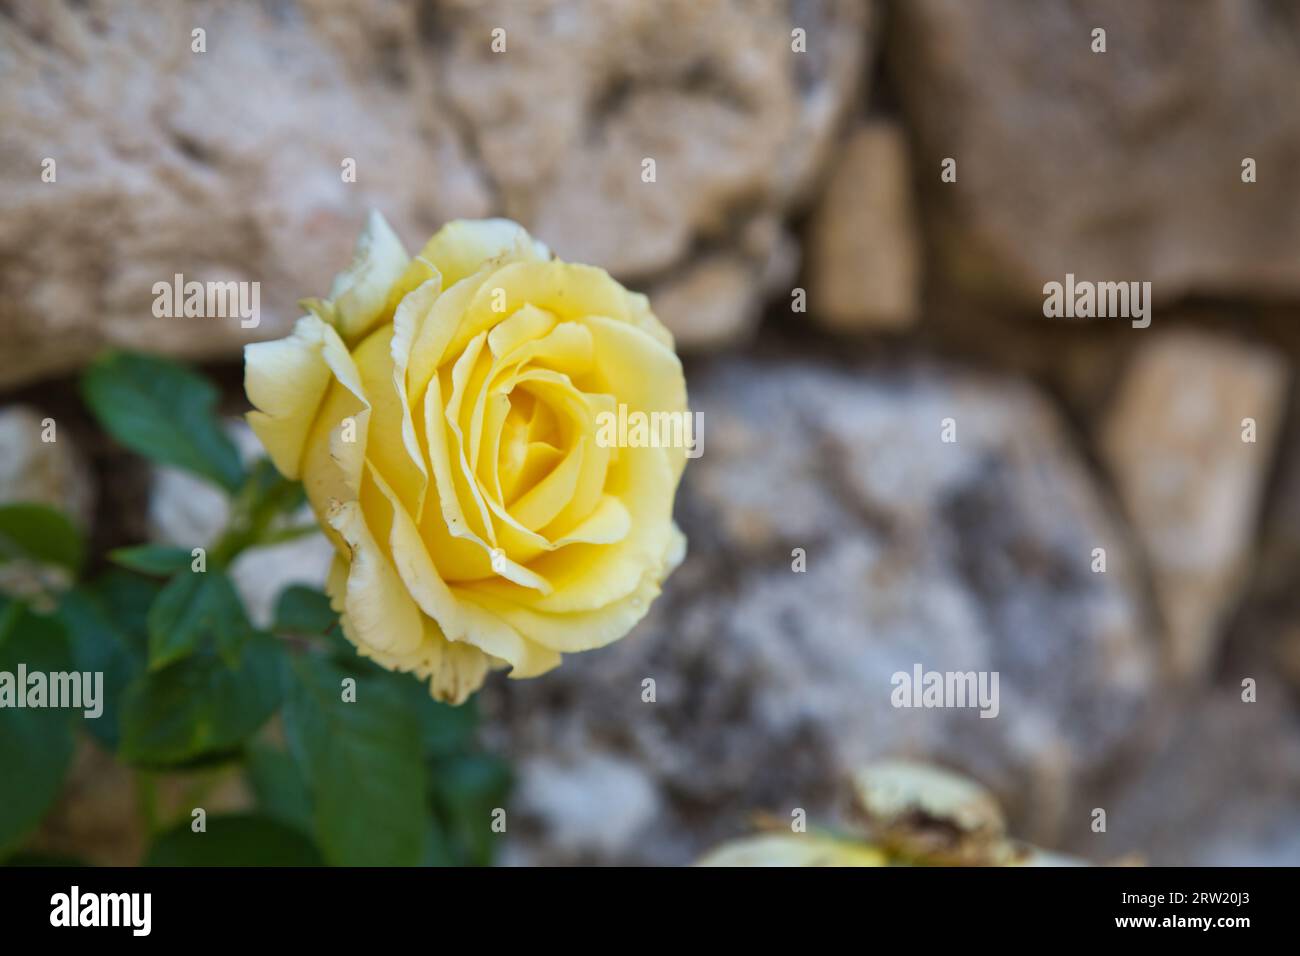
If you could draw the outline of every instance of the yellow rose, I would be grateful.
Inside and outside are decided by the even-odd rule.
[[[721,867],[875,867],[888,865],[889,857],[878,848],[852,840],[808,833],[766,833],[732,840],[714,849],[697,861],[696,866]]]
[[[673,498],[687,457],[682,447],[612,447],[600,428],[621,412],[687,414],[685,379],[669,333],[653,315],[644,296],[627,291],[601,269],[561,262],[513,221],[497,220],[450,222],[412,260],[383,218],[373,212],[349,268],[336,277],[328,299],[303,301],[308,311],[287,339],[247,346],[245,387],[254,408],[247,417],[279,471],[299,479],[338,552],[326,588],[357,651],[384,666],[428,678],[434,697],[459,703],[480,686],[489,667],[509,667],[512,678],[534,677],[559,665],[562,654],[604,646],[625,635],[640,620],[685,551],[685,539],[672,521]]]

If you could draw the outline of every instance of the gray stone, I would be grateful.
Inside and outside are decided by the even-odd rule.
[[[705,415],[705,453],[687,468],[677,516],[691,543],[688,557],[638,630],[609,648],[577,656],[540,680],[490,683],[484,702],[495,743],[531,767],[550,764],[556,774],[594,751],[633,763],[651,778],[659,799],[654,823],[618,846],[586,851],[583,860],[671,863],[691,861],[722,840],[748,831],[750,813],[763,810],[784,818],[798,806],[813,820],[833,819],[842,808],[843,782],[868,761],[904,756],[954,767],[989,787],[1008,810],[1012,833],[1048,844],[1059,831],[1071,789],[1124,754],[1140,730],[1157,677],[1148,614],[1123,536],[1049,404],[1026,384],[1000,384],[943,367],[834,369],[805,360],[782,363],[748,359],[720,361],[691,370],[691,406]],[[898,709],[891,705],[892,675],[919,663],[929,670],[988,670],[1000,673],[1000,714],[984,720],[973,709]],[[552,801],[546,817],[529,817],[512,842],[516,859],[561,863],[578,857],[553,845],[548,834],[574,827],[591,809]],[[1109,549],[1108,573],[1089,570],[1094,545]],[[957,443],[941,442],[941,419],[956,418]],[[791,570],[795,548],[806,550],[807,571]],[[655,702],[641,699],[646,678],[655,679]],[[534,801],[526,778],[519,799],[525,808]]]
[[[1069,844],[1075,851],[1094,860],[1127,859],[1163,866],[1300,866],[1300,805],[1294,784],[1300,777],[1300,741],[1297,737],[1295,714],[1280,691],[1282,686],[1263,671],[1235,672],[1225,686],[1198,693],[1168,726],[1148,755],[1094,803],[1079,806]],[[1258,703],[1243,703],[1237,678],[1252,672],[1261,681]],[[1090,827],[1092,806],[1106,809],[1106,833],[1094,833]]]
[[[1181,0],[1099,0],[1087,4],[1043,3],[1010,4],[996,0],[912,0],[894,5],[889,54],[907,125],[914,134],[929,237],[943,278],[972,295],[1038,312],[1044,283],[1072,273],[1082,280],[1151,280],[1157,306],[1192,294],[1293,299],[1300,291],[1300,197],[1290,175],[1300,151],[1300,113],[1293,108],[1300,70],[1295,48],[1300,31],[1300,6],[1266,0],[1207,0],[1190,16]],[[957,182],[941,183],[940,166],[945,157],[957,160]],[[1242,182],[1242,161],[1249,156],[1257,163],[1257,183]],[[1107,52],[1092,53],[1092,30],[1106,29]]]

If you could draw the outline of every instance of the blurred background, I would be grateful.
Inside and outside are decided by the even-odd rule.
[[[683,863],[751,828],[755,812],[841,821],[848,774],[873,758],[911,756],[964,772],[996,793],[1017,836],[1099,863],[1129,857],[1161,864],[1300,864],[1300,420],[1291,382],[1300,343],[1300,5],[1270,0],[891,0],[283,0],[195,3],[0,1],[0,501],[44,499],[78,514],[100,548],[146,540],[189,542],[220,527],[222,500],[178,473],[150,468],[100,435],[79,403],[72,377],[109,344],[200,362],[224,384],[228,413],[243,412],[241,346],[288,332],[300,297],[324,294],[374,206],[412,249],[451,217],[512,216],[564,258],[598,264],[649,296],[685,358],[693,408],[704,413],[704,455],[688,467],[677,505],[691,554],[637,632],[535,681],[493,680],[479,697],[484,743],[514,766],[511,824],[497,857],[503,863]],[[133,860],[139,851],[127,777],[87,744],[70,789],[43,831],[48,845],[100,863]],[[1082,280],[1152,282],[1152,324],[1043,318],[1043,284],[1070,273]],[[911,668],[999,671],[1001,711],[893,709],[890,675]],[[261,321],[154,318],[151,286],[173,277],[261,282]],[[288,581],[322,582],[327,545],[313,538],[251,556],[236,575],[255,611]],[[47,414],[61,422],[57,453],[38,441]],[[219,799],[237,808],[248,796],[234,783]],[[1107,832],[1093,832],[1094,808],[1107,810]],[[939,440],[949,417],[958,441]]]

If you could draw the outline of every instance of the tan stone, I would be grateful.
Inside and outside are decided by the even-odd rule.
[[[5,70],[0,103],[0,329],[6,361],[0,362],[0,386],[73,370],[107,344],[194,358],[237,358],[245,342],[283,335],[298,315],[297,298],[325,292],[334,273],[346,265],[368,208],[377,207],[412,244],[450,217],[488,214],[490,197],[455,130],[454,120],[433,95],[432,66],[419,67],[414,4],[336,11],[349,30],[327,30],[316,21],[325,3],[305,2],[289,17],[259,5],[209,6],[47,3],[21,2],[0,34],[0,58]],[[260,282],[260,326],[244,330],[236,318],[155,318],[152,285],[178,273],[187,280]],[[206,28],[206,53],[191,52],[191,29]],[[42,182],[42,159],[55,159],[56,182]],[[342,181],[346,158],[357,161],[356,183]]]
[[[751,330],[758,296],[758,283],[750,267],[739,257],[716,254],[684,270],[675,280],[652,293],[653,306],[657,315],[674,333],[678,347],[689,350],[710,347],[733,341]]]
[[[1042,305],[1042,285],[1071,273],[1090,281],[1151,281],[1158,304],[1193,295],[1293,298],[1300,292],[1300,193],[1292,180],[1300,145],[1300,111],[1294,109],[1300,74],[1294,39],[1300,34],[1300,5],[1263,0],[1205,0],[1191,17],[1183,0],[1094,0],[1088,3],[1007,3],[1000,0],[909,0],[893,5],[888,60],[916,152],[927,234],[939,275],[966,294],[1035,313]],[[1107,52],[1092,52],[1092,30],[1107,29]],[[956,160],[956,182],[941,182],[941,163]],[[1241,181],[1246,157],[1256,162],[1257,182]]]
[[[1224,614],[1235,598],[1249,554],[1263,490],[1284,411],[1288,372],[1284,361],[1272,351],[1216,336],[1182,330],[1144,340],[1127,370],[1102,427],[1101,446],[1130,519],[1144,545],[1169,641],[1168,650],[1175,674],[1186,677],[1203,672],[1216,651]],[[1255,421],[1256,442],[1243,442],[1243,419]]]
[[[504,214],[520,220],[565,258],[606,266],[625,282],[664,283],[703,246],[752,259],[733,227],[748,218],[783,217],[809,190],[865,74],[869,7],[858,0],[830,0],[801,12],[798,24],[808,30],[808,53],[791,52],[792,13],[778,0],[733,5],[627,0],[349,4],[330,0],[199,6],[19,0],[0,34],[0,387],[75,370],[106,345],[188,357],[236,360],[245,342],[284,335],[298,314],[297,299],[325,293],[334,274],[345,266],[368,209],[377,207],[412,248],[451,218]],[[187,280],[260,282],[260,327],[244,329],[237,319],[155,318],[152,286],[179,273]],[[191,52],[191,29],[206,29],[206,53]],[[506,52],[492,53],[492,29],[506,29]],[[644,158],[657,160],[656,182],[641,181]],[[42,162],[54,159],[57,181],[42,182]],[[356,162],[356,182],[343,182],[346,159]],[[751,298],[742,326],[752,322],[759,305]]]
[[[898,124],[877,121],[855,128],[837,153],[826,190],[818,204],[809,227],[808,272],[810,314],[815,321],[836,330],[897,330],[911,325],[920,315],[921,250],[912,190],[909,151],[904,131]]]
[[[537,0],[531,2],[456,0],[445,5],[439,19],[449,49],[443,72],[447,93],[465,119],[507,214],[524,222],[565,258],[599,264],[625,280],[644,280],[685,261],[699,240],[728,242],[736,212],[783,210],[806,193],[828,156],[839,123],[861,87],[871,6],[858,0],[837,0],[805,7],[796,13],[779,0],[756,0],[739,5],[680,0]],[[506,30],[507,51],[495,55],[488,44],[493,28]],[[791,52],[791,29],[806,29],[808,52]],[[655,160],[655,182],[643,182],[643,160]]]

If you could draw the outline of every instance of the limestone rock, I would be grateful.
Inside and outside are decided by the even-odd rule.
[[[800,6],[797,25],[807,30],[808,53],[791,52],[792,13],[776,0],[738,6],[640,0],[528,3],[401,0],[361,5],[315,0],[266,5],[133,6],[116,0],[19,0],[6,15],[0,46],[0,336],[21,362],[0,362],[0,387],[76,370],[106,344],[186,357],[237,359],[242,344],[287,334],[301,297],[322,294],[347,261],[368,208],[378,208],[412,248],[451,218],[504,214],[520,220],[565,258],[605,265],[627,282],[659,284],[710,244],[757,276],[774,249],[747,249],[744,224],[782,218],[810,188],[864,74],[869,7],[855,0],[822,0]],[[245,329],[238,318],[156,318],[153,287],[179,274],[186,280],[259,283],[259,325]],[[758,297],[730,295],[722,307],[734,327],[752,323]],[[656,160],[655,182],[641,181],[645,158]],[[493,29],[506,30],[504,52],[492,52]],[[701,341],[722,335],[710,314]],[[194,52],[196,29],[204,30],[204,52]],[[42,181],[50,159],[55,181]]]
[[[575,657],[541,680],[492,682],[484,695],[485,727],[500,748],[531,767],[550,765],[558,775],[594,751],[641,767],[658,795],[655,817],[635,838],[584,852],[583,861],[686,863],[723,840],[748,831],[752,812],[788,819],[792,808],[804,807],[810,820],[832,820],[843,807],[843,781],[865,762],[892,757],[931,760],[965,773],[991,789],[1008,811],[1013,833],[1043,843],[1057,835],[1066,794],[1117,758],[1139,734],[1156,676],[1149,618],[1124,538],[1048,403],[1027,385],[998,383],[942,367],[836,367],[788,358],[718,360],[692,369],[692,407],[705,415],[703,455],[687,467],[677,517],[689,539],[689,555],[637,631],[608,648]],[[900,709],[891,705],[892,675],[920,663],[935,670],[999,672],[999,716],[983,720],[974,709]],[[547,815],[525,813],[511,851],[521,860],[558,863],[580,857],[552,843],[550,834],[576,827],[591,808],[552,800]],[[1091,548],[1108,547],[1108,574],[1091,573]],[[957,443],[941,442],[941,420],[956,418]],[[535,803],[526,778],[517,799],[524,808]],[[793,571],[795,549],[805,549],[806,572]],[[643,700],[646,679],[654,680],[654,702]]]
[[[1145,338],[1126,372],[1102,428],[1101,445],[1130,518],[1146,550],[1158,600],[1170,639],[1169,652],[1175,673],[1185,677],[1204,672],[1216,650],[1225,612],[1233,606],[1249,558],[1263,491],[1285,409],[1288,370],[1281,357],[1268,350],[1192,331]],[[1254,422],[1254,442],[1244,440],[1248,418]]]
[[[1106,809],[1106,832],[1098,833],[1083,825],[1074,828],[1070,848],[1094,860],[1134,855],[1147,864],[1162,866],[1293,866],[1300,864],[1300,805],[1296,798],[1295,782],[1300,776],[1300,746],[1295,733],[1295,715],[1272,681],[1261,683],[1264,690],[1256,703],[1243,702],[1235,680],[1197,695],[1195,702],[1176,718],[1147,758],[1137,763],[1111,791],[1079,806],[1077,819],[1088,822],[1092,806]]]
[[[920,314],[921,247],[913,200],[909,150],[903,129],[895,124],[878,121],[856,127],[837,151],[828,183],[809,224],[808,275],[811,317],[829,327],[840,331],[901,329],[913,324]]]
[[[674,332],[677,346],[684,349],[715,346],[733,341],[747,333],[759,309],[760,291],[750,268],[743,259],[728,255],[715,255],[685,268],[681,275],[651,296],[655,314]]]
[[[506,214],[523,222],[565,258],[598,264],[626,279],[650,278],[687,259],[694,243],[724,237],[740,211],[785,208],[806,191],[832,145],[838,121],[856,98],[864,65],[870,5],[852,0],[822,0],[797,7],[772,0],[733,5],[677,0],[649,3],[638,0],[539,0],[535,2],[456,0],[438,7],[437,34],[447,46],[442,72],[448,95],[467,124]],[[793,28],[806,30],[807,53],[792,52]],[[505,52],[492,52],[492,30],[504,30]],[[644,160],[655,160],[655,181],[643,181]]]
[[[1208,0],[1190,17],[1180,1],[1009,4],[993,0],[912,0],[895,5],[888,57],[909,129],[914,130],[927,225],[944,278],[970,293],[1036,312],[1042,305],[1042,285],[1071,273],[1085,280],[1151,280],[1157,305],[1191,294],[1294,298],[1300,291],[1300,194],[1290,178],[1300,151],[1300,114],[1292,107],[1300,75],[1294,44],[1300,32],[1300,7],[1263,0]],[[957,160],[957,182],[941,183],[939,170],[945,157]],[[1092,30],[1106,29],[1107,52],[1094,54]],[[1256,161],[1257,182],[1242,182],[1244,159]]]
[[[0,366],[0,385],[73,370],[107,344],[191,357],[237,358],[243,343],[283,335],[298,315],[297,298],[327,291],[332,275],[346,265],[368,207],[380,208],[407,242],[418,242],[449,217],[486,215],[490,197],[447,111],[438,106],[431,64],[424,65],[414,3],[349,8],[319,0],[287,5],[131,5],[110,0],[93,3],[17,3],[0,33],[0,115],[0,324],[7,347],[25,360]],[[244,330],[237,318],[156,318],[152,286],[179,273],[187,280],[260,282],[260,325]],[[192,29],[206,30],[206,52],[192,52]],[[42,161],[54,159],[56,181],[42,182]],[[356,160],[356,183],[344,182],[343,162]]]
[[[660,810],[661,797],[646,769],[630,762],[607,754],[583,755],[570,764],[560,765],[544,760],[524,763],[519,769],[524,802],[521,808],[526,815],[544,822],[556,851],[581,859],[586,853],[598,857],[614,853],[641,836]]]

